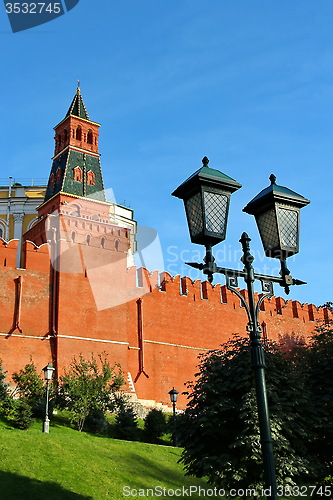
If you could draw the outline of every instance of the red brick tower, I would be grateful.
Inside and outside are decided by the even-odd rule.
[[[58,372],[59,362],[59,338],[74,326],[71,319],[72,310],[68,311],[68,297],[80,297],[75,316],[85,316],[87,309],[94,311],[94,318],[101,307],[100,289],[107,278],[112,285],[107,304],[112,304],[113,296],[119,295],[118,288],[126,274],[130,235],[130,230],[117,224],[111,217],[110,209],[114,204],[106,201],[98,148],[99,124],[90,120],[78,87],[74,98],[65,117],[55,128],[55,152],[44,201],[38,208],[38,222],[22,236],[25,242],[31,241],[38,246],[48,242],[50,262],[49,290],[49,335],[52,361]],[[81,336],[88,334],[84,325],[81,321],[79,327]],[[27,250],[22,253],[26,257],[31,245],[26,243]],[[92,282],[95,287],[92,293],[91,286]]]
[[[54,239],[49,230],[52,218],[51,214],[56,215],[60,214],[59,230],[66,233],[66,240],[72,243],[79,243],[107,249],[128,251],[128,230],[110,223],[110,203],[106,201],[98,148],[99,124],[90,120],[82,98],[79,86],[65,117],[55,128],[55,152],[44,201],[38,208],[38,221],[24,236],[24,241],[28,240],[40,245]]]

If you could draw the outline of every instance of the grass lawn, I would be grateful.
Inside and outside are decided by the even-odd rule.
[[[127,486],[125,493],[137,491],[137,497],[140,497],[140,489],[154,488],[159,486],[171,489],[193,486],[207,487],[206,482],[193,478],[185,477],[181,465],[177,463],[181,450],[173,447],[153,445],[139,442],[124,441],[95,436],[55,424],[51,425],[50,434],[42,434],[40,422],[27,431],[15,430],[2,421],[0,427],[0,454],[1,458],[0,477],[0,500],[94,500],[134,498],[133,494],[125,496],[122,489]],[[200,495],[192,495],[191,498],[198,499]]]
[[[118,440],[105,437],[100,437],[77,431],[62,425],[54,419],[50,429],[50,434],[41,433],[42,425],[40,421],[27,431],[16,430],[0,419],[0,500],[90,500],[146,498],[190,498],[194,500],[205,498],[212,498],[212,494],[204,495],[203,489],[213,490],[205,481],[190,477],[185,477],[181,465],[177,463],[181,453],[181,449],[168,446]],[[184,487],[188,493],[191,486],[202,489],[200,495],[193,490],[192,495],[180,494]],[[282,500],[292,500],[300,497],[288,496],[288,498],[278,497]],[[311,496],[300,496],[305,500]],[[248,494],[246,498],[254,498]],[[172,490],[177,493],[172,496]],[[220,496],[213,498],[226,498]]]

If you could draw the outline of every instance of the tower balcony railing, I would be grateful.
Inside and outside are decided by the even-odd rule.
[[[46,188],[48,182],[48,178],[17,178],[11,177],[7,178],[0,178],[0,187],[21,187],[16,185],[20,185],[23,187],[41,187]]]

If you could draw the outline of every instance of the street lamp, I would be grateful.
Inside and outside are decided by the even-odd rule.
[[[45,418],[43,424],[43,430],[41,430],[45,433],[49,433],[49,422],[50,422],[48,417],[49,403],[49,383],[52,379],[55,368],[50,365],[47,365],[47,366],[43,368],[44,376],[44,377],[46,381],[46,399],[45,414]]]
[[[246,205],[243,211],[250,214],[254,215],[256,220],[259,231],[266,256],[280,259],[281,265],[281,275],[283,280],[286,293],[289,294],[289,285],[294,284],[286,265],[286,259],[299,252],[299,231],[300,209],[309,203],[309,200],[285,187],[276,184],[276,177],[272,174],[270,177],[271,185],[262,191]]]
[[[193,174],[176,189],[171,195],[183,199],[192,243],[205,245],[206,249],[206,254],[205,261],[207,266],[212,259],[212,246],[224,240],[226,236],[227,221],[231,194],[242,186],[232,178],[221,172],[208,166],[209,161],[206,155],[202,160],[202,167]],[[208,280],[212,283],[212,275],[204,269],[204,273],[208,275]]]
[[[177,446],[176,432],[176,404],[179,392],[173,387],[173,389],[169,391],[170,399],[172,403],[173,407],[173,445],[176,446]]]
[[[248,319],[248,330],[250,334],[251,358],[251,366],[254,372],[262,453],[266,488],[270,491],[269,499],[277,500],[276,478],[272,440],[270,427],[265,376],[265,357],[260,337],[262,331],[258,318],[261,305],[265,298],[274,296],[273,284],[278,283],[288,294],[290,285],[301,285],[305,282],[292,278],[286,264],[286,259],[299,251],[299,230],[300,208],[310,203],[307,199],[287,188],[277,185],[275,175],[270,175],[271,185],[259,193],[243,210],[255,216],[266,255],[280,260],[281,266],[280,277],[256,274],[252,265],[254,258],[250,252],[250,239],[246,232],[242,234],[240,241],[243,253],[241,260],[244,266],[242,271],[217,266],[212,253],[212,246],[225,238],[230,194],[242,186],[234,180],[218,171],[208,167],[208,158],[204,157],[202,167],[171,194],[184,200],[187,218],[192,242],[205,245],[206,249],[204,263],[187,263],[188,265],[201,270],[207,275],[208,281],[212,283],[214,273],[224,274],[226,278],[226,287],[238,296],[247,313]],[[263,293],[256,304],[253,285],[255,280],[260,280]],[[238,286],[238,277],[243,278],[247,286],[248,302],[240,292]],[[201,193],[201,203],[191,201],[194,192]],[[218,198],[202,193],[209,193],[212,188],[221,194]],[[214,178],[214,184],[207,182],[207,178]],[[193,235],[193,227],[197,227],[197,235]],[[216,230],[214,234],[207,229],[212,227]],[[211,219],[216,222],[211,225]]]

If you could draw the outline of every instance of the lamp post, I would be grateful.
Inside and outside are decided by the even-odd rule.
[[[278,283],[288,294],[290,285],[301,285],[305,282],[292,278],[286,264],[286,258],[299,252],[299,228],[300,208],[308,204],[309,200],[285,187],[277,185],[275,175],[270,176],[271,184],[250,201],[243,211],[255,216],[266,256],[280,259],[281,266],[280,277],[262,275],[254,272],[253,264],[254,258],[250,252],[250,239],[246,232],[242,234],[240,241],[243,253],[241,260],[244,266],[242,271],[218,267],[212,254],[212,246],[225,239],[230,198],[230,194],[242,186],[224,174],[208,166],[208,157],[202,159],[203,166],[178,187],[172,194],[184,201],[185,208],[192,242],[206,245],[206,254],[203,263],[186,263],[204,272],[209,282],[213,283],[213,274],[218,273],[226,275],[226,288],[238,296],[247,313],[251,352],[251,366],[254,373],[262,454],[263,458],[265,485],[270,493],[268,499],[277,500],[276,477],[265,380],[265,358],[261,340],[261,328],[258,318],[261,305],[264,299],[274,295],[273,284]],[[238,290],[238,277],[243,278],[247,286],[248,302]],[[255,304],[253,283],[260,280],[263,293]]]
[[[47,366],[43,368],[44,373],[44,377],[46,381],[46,399],[45,414],[45,418],[43,422],[43,427],[42,431],[45,433],[49,433],[49,422],[50,422],[48,417],[49,403],[49,383],[52,379],[55,368],[50,365],[47,365]]]
[[[176,430],[176,404],[179,392],[173,387],[173,389],[169,391],[170,399],[172,403],[173,407],[173,445],[176,446],[177,446]]]

